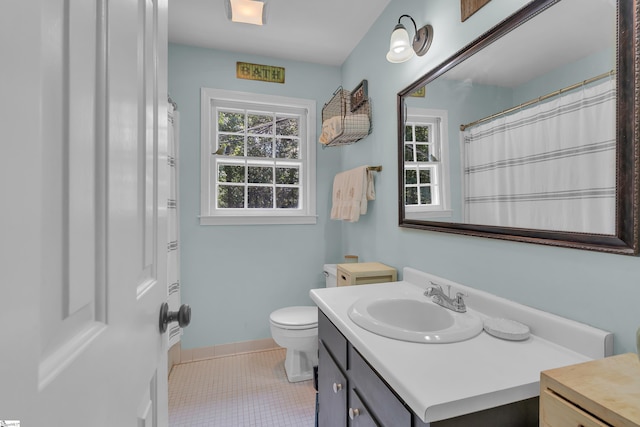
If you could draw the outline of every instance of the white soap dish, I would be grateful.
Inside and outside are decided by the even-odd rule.
[[[519,322],[513,320],[501,318],[491,318],[484,321],[484,330],[491,335],[503,339],[508,340],[519,341],[527,339],[530,335],[530,331],[529,327]]]

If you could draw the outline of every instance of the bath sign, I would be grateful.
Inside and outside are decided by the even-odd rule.
[[[285,67],[280,67],[242,62],[236,62],[236,77],[240,79],[254,80],[268,82],[285,84]]]
[[[423,85],[418,89],[410,94],[408,95],[411,97],[425,97],[426,93],[426,86]]]

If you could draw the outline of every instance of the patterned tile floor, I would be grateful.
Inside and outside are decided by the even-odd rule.
[[[181,364],[174,367],[169,379],[169,427],[315,427],[315,392],[312,380],[295,383],[288,383],[284,370],[285,348],[237,355]]]

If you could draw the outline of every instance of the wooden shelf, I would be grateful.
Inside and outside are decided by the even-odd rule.
[[[338,286],[345,286],[367,284],[397,281],[397,272],[395,268],[376,262],[368,262],[366,263],[346,263],[337,265],[337,276]]]

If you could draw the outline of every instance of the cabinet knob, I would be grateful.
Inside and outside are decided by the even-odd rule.
[[[343,387],[342,384],[338,383],[333,383],[333,390],[336,394],[340,391],[341,391]]]
[[[360,415],[360,413],[359,409],[355,408],[349,408],[349,417],[352,421],[353,420],[358,416]]]

